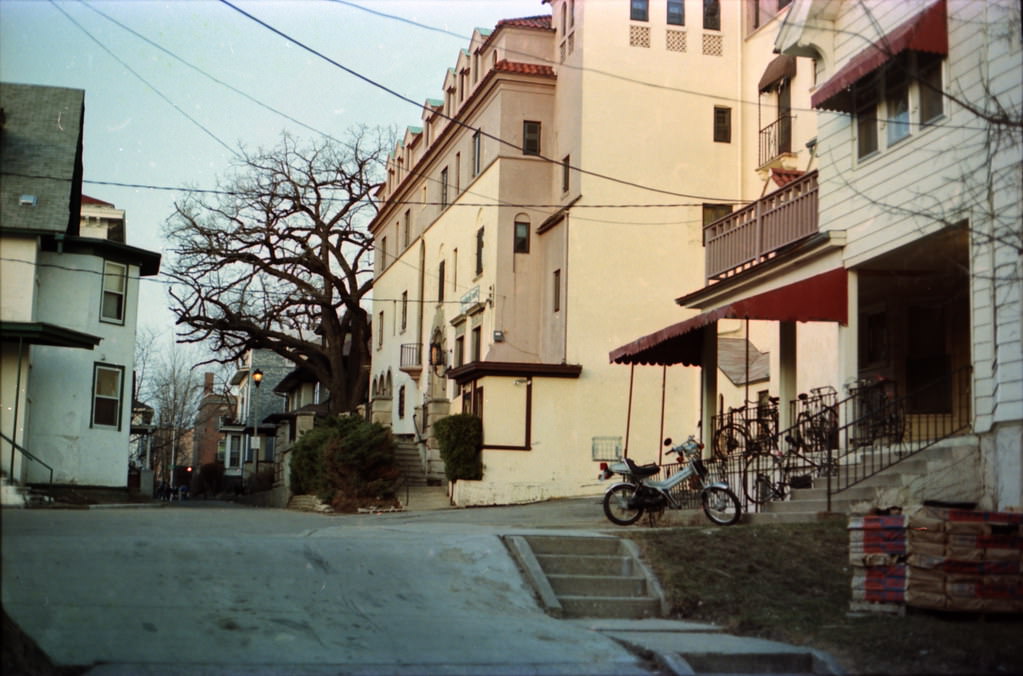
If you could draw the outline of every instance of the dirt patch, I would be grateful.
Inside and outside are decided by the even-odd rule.
[[[822,649],[836,658],[848,674],[990,674],[1023,673],[1023,652],[1019,648],[1019,637],[1023,635],[1023,619],[1018,616],[985,616],[910,611],[904,616],[849,613],[851,570],[848,552],[848,533],[844,519],[805,524],[746,525],[729,528],[667,528],[627,533],[639,544],[669,598],[675,617],[715,623],[730,633],[764,638]]]

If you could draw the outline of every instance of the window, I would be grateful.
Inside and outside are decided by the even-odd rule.
[[[445,261],[441,260],[438,266],[438,276],[437,299],[440,304],[445,300]]]
[[[460,174],[461,156],[460,152],[455,154],[454,169],[454,191],[456,196],[460,194],[461,190],[460,181]]]
[[[403,216],[403,228],[404,244],[404,248],[408,248],[411,240],[410,235],[410,210],[406,209]]]
[[[703,226],[705,227],[711,223],[732,213],[732,209],[731,205],[725,204],[702,204],[702,214]]]
[[[886,144],[890,146],[909,135],[909,99],[908,84],[904,71],[891,73],[886,79],[885,87]]]
[[[684,25],[684,0],[667,0],[667,24],[680,26]]]
[[[97,363],[94,367],[92,426],[115,427],[120,430],[122,381],[124,369],[119,366],[102,365]]]
[[[529,253],[530,241],[530,232],[529,234],[530,223],[527,217],[523,216],[518,216],[514,223],[514,253]]]
[[[440,200],[442,209],[448,205],[448,188],[449,184],[448,179],[449,176],[448,171],[448,167],[444,167],[441,172],[441,191]]]
[[[943,115],[942,70],[940,57],[922,53],[917,53],[918,72],[917,77],[919,85],[919,110],[921,123],[927,123]]]
[[[630,5],[630,18],[634,21],[648,21],[649,7],[649,0],[631,0]]]
[[[552,308],[554,312],[560,312],[561,284],[561,271],[559,269],[554,271],[553,276],[553,283]]]
[[[475,271],[476,275],[480,275],[483,271],[483,257],[484,235],[484,228],[480,227],[476,234],[476,256]]]
[[[464,365],[465,354],[464,349],[464,336],[457,336],[454,342],[454,365],[457,367]]]
[[[481,350],[482,346],[481,341],[482,332],[480,327],[478,326],[472,329],[471,340],[472,340],[471,347],[471,359],[474,363],[480,361],[481,357]]]
[[[405,332],[407,325],[408,293],[407,290],[402,292],[401,299],[401,331]]]
[[[127,273],[127,265],[106,261],[104,267],[101,309],[101,320],[106,322],[123,323],[125,318],[125,308]]]
[[[566,155],[563,159],[562,164],[562,192],[569,192],[570,182],[570,156]]]
[[[524,155],[540,155],[540,147],[541,123],[536,121],[523,121],[523,141],[522,150]]]
[[[481,168],[481,133],[479,129],[473,134],[472,141],[472,175],[475,176],[479,175]]]
[[[727,143],[731,143],[731,108],[725,107],[715,106],[713,118],[713,138],[714,142]]]
[[[575,0],[569,0],[569,28],[574,27],[575,7]]]
[[[380,245],[380,262],[381,268],[386,267],[387,247],[387,236],[381,238]]]
[[[859,103],[856,112],[857,158],[863,158],[877,151],[878,147],[877,120],[877,102],[871,98]]]
[[[240,466],[241,446],[241,435],[230,435],[230,458],[228,466],[235,467]]]
[[[382,347],[383,340],[384,326],[384,312],[380,311],[378,314],[377,331],[377,345],[378,349]]]
[[[720,4],[719,0],[704,0],[703,21],[703,28],[706,30],[720,30]]]
[[[398,397],[398,419],[404,419],[405,415],[405,386],[403,385],[399,388]]]

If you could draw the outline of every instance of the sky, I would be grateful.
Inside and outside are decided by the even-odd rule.
[[[342,138],[346,130],[359,125],[403,128],[421,123],[420,110],[300,48],[217,0],[57,0],[0,0],[0,81],[76,88],[85,90],[84,193],[126,210],[128,244],[167,254],[161,231],[184,187],[213,188],[230,167],[233,151],[241,144],[250,149],[274,146],[285,130],[301,139],[315,139],[318,134],[251,101],[255,99],[314,129]],[[352,70],[417,102],[442,97],[443,77],[469,42],[474,27],[492,28],[501,19],[550,13],[549,6],[537,0],[289,0],[271,1],[231,0],[237,7]],[[166,286],[150,277],[141,282],[139,327],[169,337],[173,329],[173,315],[167,309]],[[392,17],[398,17],[440,29],[430,30]],[[164,190],[108,184],[173,188]]]

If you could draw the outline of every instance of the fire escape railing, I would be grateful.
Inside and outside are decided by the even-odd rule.
[[[818,232],[817,172],[813,171],[797,179],[763,198],[704,227],[706,277],[708,281],[722,279],[772,257],[779,249]]]

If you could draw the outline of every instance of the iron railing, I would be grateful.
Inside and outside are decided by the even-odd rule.
[[[13,450],[12,451],[16,450],[21,453],[24,457],[41,465],[47,469],[49,473],[49,484],[52,489],[53,482],[53,475],[54,471],[52,467],[7,436],[0,432],[0,439],[9,444]],[[9,478],[14,482],[14,477],[12,476]],[[13,466],[13,458],[12,460],[12,468]]]
[[[793,119],[792,115],[782,115],[779,119],[760,130],[759,139],[759,166],[763,167],[782,154],[791,152],[791,146]]]
[[[420,343],[401,344],[400,361],[400,369],[422,368],[421,352],[422,352]]]
[[[781,248],[818,232],[817,172],[813,171],[746,207],[704,226],[706,277],[708,282],[721,279],[768,259]]]
[[[900,396],[891,381],[877,380],[870,382],[859,381],[850,388],[850,396],[838,403],[841,425],[837,431],[837,448],[828,450],[836,474],[828,478],[828,511],[833,496],[940,442],[970,429],[972,420],[972,368],[967,366],[931,380]]]

